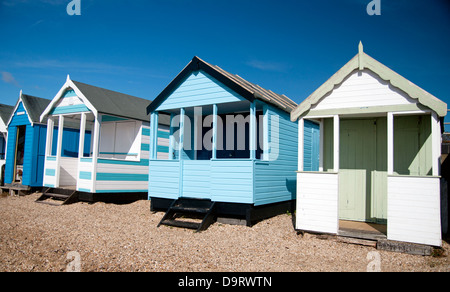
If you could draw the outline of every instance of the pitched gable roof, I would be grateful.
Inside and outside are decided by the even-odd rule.
[[[335,86],[340,84],[354,71],[367,69],[375,73],[382,79],[390,82],[391,85],[401,90],[407,94],[412,98],[417,100],[421,103],[437,113],[441,118],[447,114],[447,105],[437,98],[392,70],[363,52],[363,47],[360,42],[358,54],[354,57],[328,80],[308,97],[291,112],[291,121],[295,121],[306,112],[310,110],[312,106],[316,104],[327,94],[333,90]]]
[[[273,105],[289,113],[298,105],[285,95],[280,95],[265,89],[256,84],[247,81],[241,77],[230,73],[217,66],[210,64],[195,56],[190,62],[154,100],[147,108],[147,113],[154,111],[176,88],[184,79],[186,77],[193,72],[201,70],[205,71],[207,73],[252,103],[255,99],[258,99]]]
[[[47,99],[37,97],[29,95],[24,94],[23,93],[21,98],[24,106],[30,119],[31,123],[40,123],[40,116],[41,114],[45,109],[51,101]]]
[[[68,75],[66,82],[42,114],[40,118],[43,119],[48,115],[63,95],[66,90],[70,88],[74,90],[85,103],[87,107],[95,113],[99,113],[112,115],[120,117],[144,121],[149,121],[150,117],[146,112],[146,108],[151,104],[151,100],[144,99],[99,87],[73,80],[72,81]],[[169,125],[171,119],[167,116],[163,115],[161,118],[160,123],[165,125]]]
[[[29,120],[32,125],[36,123],[41,124],[46,123],[46,119],[41,121],[40,116],[43,111],[44,111],[51,101],[51,100],[46,99],[25,94],[24,95],[21,89],[19,98],[16,103],[13,110],[9,116],[7,124],[9,125],[14,115],[14,113],[18,107],[20,102],[22,102],[26,112]]]
[[[3,104],[0,104],[0,118],[3,122],[6,125],[14,109],[14,106],[7,105]]]

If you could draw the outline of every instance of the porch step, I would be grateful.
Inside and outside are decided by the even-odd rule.
[[[75,190],[64,189],[58,188],[47,188],[42,194],[35,202],[40,203],[56,206],[66,205],[69,204],[74,203],[78,201],[78,192]],[[45,201],[48,199],[52,199],[54,201]],[[62,203],[56,203],[56,201],[60,201]]]
[[[174,200],[162,219],[159,223],[157,227],[164,225],[183,228],[194,229],[198,232],[205,230],[213,223],[215,218],[214,213],[215,207],[215,203],[208,200],[191,199],[183,198]],[[174,220],[178,218],[195,218],[202,220],[199,222],[192,222],[190,221]]]

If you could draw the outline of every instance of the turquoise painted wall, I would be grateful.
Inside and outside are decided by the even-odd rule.
[[[166,99],[157,109],[157,111],[172,109],[176,109],[182,107],[191,107],[204,105],[217,104],[240,101],[245,100],[245,99],[208,74],[202,71],[198,71],[193,73],[182,82]]]

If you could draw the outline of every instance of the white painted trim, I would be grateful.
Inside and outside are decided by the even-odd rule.
[[[392,175],[394,172],[394,116],[392,112],[388,112],[387,119],[387,167],[388,175]]]
[[[319,123],[320,131],[320,146],[319,152],[320,150],[319,159],[319,171],[321,171],[321,173],[324,169],[324,119],[320,119]]]
[[[298,122],[298,171],[303,171],[304,169],[304,118],[300,118]]]
[[[334,153],[333,158],[334,158],[333,165],[334,172],[338,172],[340,167],[339,165],[340,161],[339,162],[340,144],[340,122],[339,115],[334,115],[333,120],[333,149]]]
[[[69,74],[66,81],[64,84],[55,96],[47,107],[43,112],[40,117],[40,121],[44,120],[46,116],[50,113],[51,110],[62,97],[63,93],[68,89],[70,88],[75,91],[76,94],[83,102],[93,113],[96,118],[98,116],[98,112],[97,110],[90,102],[86,97],[76,86],[69,78]]]
[[[431,116],[432,144],[432,175],[435,176],[439,176],[440,174],[440,167],[441,163],[440,159],[441,155],[441,142],[440,121],[435,112],[433,112]]]
[[[15,106],[12,112],[6,125],[8,127],[18,108],[18,106],[20,102],[22,103],[27,115],[29,121],[32,127],[34,124],[30,117],[30,114],[29,116],[28,111],[24,103],[23,104],[22,96],[23,94],[21,89],[20,91],[19,100],[17,101]]]
[[[84,149],[85,136],[86,122],[86,113],[81,113],[80,129],[79,144],[79,150],[78,157],[81,158],[83,157]]]
[[[64,125],[64,116],[59,116],[58,130],[57,149],[56,156],[56,160],[55,183],[55,187],[59,187],[60,183],[61,160],[62,143],[63,139]]]
[[[51,156],[52,144],[53,138],[54,122],[53,117],[49,117],[49,118],[47,121],[47,130],[46,143],[45,156]]]
[[[97,163],[99,152],[99,147],[100,129],[102,117],[101,113],[97,116],[99,117],[95,117],[94,126],[93,146],[92,165],[92,188],[91,190],[94,194],[96,191],[96,183],[95,185],[96,177]]]

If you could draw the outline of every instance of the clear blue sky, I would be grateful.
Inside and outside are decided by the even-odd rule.
[[[21,89],[28,94],[51,99],[55,96],[69,74],[75,80],[149,99],[155,98],[195,55],[228,71],[280,94],[285,94],[298,103],[302,101],[355,55],[359,41],[363,42],[365,52],[450,105],[450,0],[381,0],[381,16],[370,16],[365,12],[370,0],[310,0],[306,1],[264,0],[135,0],[126,1],[112,0],[81,0],[81,16],[70,16],[65,12],[70,0],[0,0],[0,103],[15,104]]]

